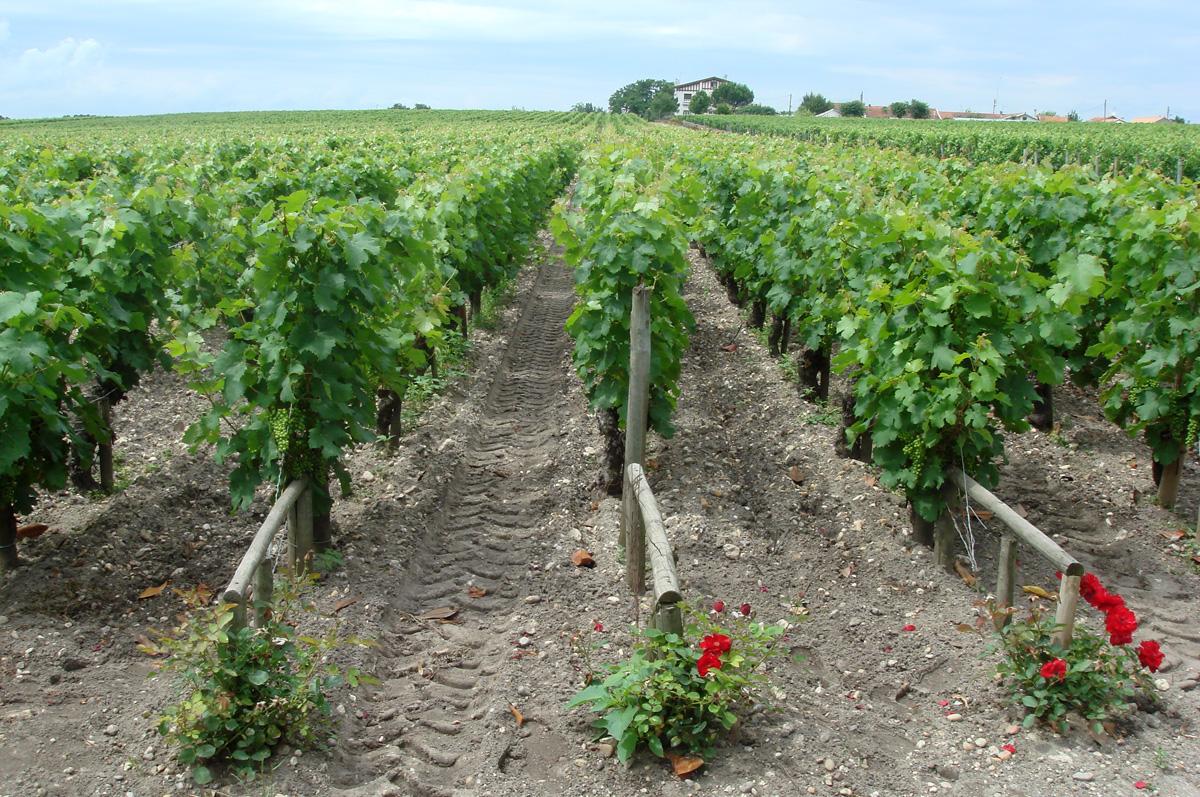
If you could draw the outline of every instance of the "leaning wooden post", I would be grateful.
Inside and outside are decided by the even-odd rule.
[[[260,562],[256,570],[254,588],[254,614],[256,627],[261,628],[265,626],[273,596],[274,587],[273,572],[273,563],[268,556]]]
[[[942,513],[934,523],[934,556],[939,565],[949,572],[954,572],[955,554],[954,540],[957,535],[955,528],[954,513],[959,503],[957,499],[957,493],[951,482],[947,479],[941,490],[941,494],[946,506]]]
[[[649,306],[649,290],[644,283],[639,283],[632,292],[630,324],[630,344],[629,387],[626,408],[626,423],[624,469],[627,473],[630,464],[644,464],[649,398],[649,381],[651,349]],[[637,540],[630,540],[630,512],[623,511],[619,544],[626,549],[627,566],[631,559],[629,551],[634,545],[643,546],[641,530],[637,530]],[[623,474],[622,479],[624,488],[627,476]],[[638,556],[644,563],[644,552]],[[623,488],[623,496],[628,494]],[[640,589],[634,594],[642,594]]]
[[[101,489],[106,493],[112,493],[115,486],[113,450],[113,432],[111,416],[111,402],[107,396],[99,399],[99,408],[102,424],[107,433],[107,439],[98,444],[98,454]]]
[[[305,561],[313,546],[313,524],[312,487],[307,484],[297,501],[288,510],[287,519],[289,546],[289,562],[294,574],[298,574],[305,569]]]
[[[1056,612],[1056,624],[1057,628],[1052,637],[1053,643],[1063,649],[1067,649],[1071,643],[1078,605],[1080,584],[1083,573],[1082,565],[1076,564],[1063,574],[1060,585],[1058,605]]]
[[[998,613],[995,618],[995,626],[998,631],[1006,626],[1011,618],[1010,612],[1006,611],[1012,607],[1016,580],[1016,563],[1017,545],[1014,536],[1011,531],[1005,529],[1002,534],[1000,546],[996,592],[996,598],[1002,613]]]

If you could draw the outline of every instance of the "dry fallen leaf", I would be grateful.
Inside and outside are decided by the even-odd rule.
[[[208,605],[212,600],[214,594],[212,588],[205,583],[202,582],[191,588],[176,587],[172,589],[173,593],[180,597],[186,606],[196,608]]]
[[[733,353],[738,350],[738,345],[735,343],[721,345],[721,349],[726,352]]]
[[[1039,586],[1033,585],[1026,585],[1021,588],[1026,594],[1033,595],[1040,598],[1051,600],[1056,600],[1057,596],[1051,593]]]
[[[1164,531],[1160,532],[1161,536],[1168,540],[1175,541],[1185,538],[1187,536],[1187,532],[1183,530],[1176,530],[1172,531]]]
[[[797,485],[801,484],[804,480],[804,475],[798,465],[792,465],[789,470],[788,473],[789,478]]]
[[[510,712],[514,717],[518,728],[522,727],[526,721],[524,716],[514,704],[510,703],[509,708]]]
[[[590,552],[585,549],[578,549],[572,554],[571,559],[572,563],[577,567],[586,567],[590,568],[595,566],[595,562]]]
[[[674,774],[682,779],[702,767],[705,762],[702,758],[689,756],[682,756],[672,753],[667,753],[668,757],[671,763]]]
[[[40,523],[34,523],[21,526],[16,530],[16,539],[35,539],[43,535],[49,529],[48,525]]]
[[[654,457],[650,457],[645,459],[645,465],[646,469],[653,470],[657,469],[659,465],[658,459]]]
[[[468,596],[474,599],[482,598],[487,595],[487,590],[471,584],[467,589]]]
[[[960,632],[967,633],[975,633],[976,630],[974,626],[964,623],[960,623],[956,625],[956,629]]]
[[[955,560],[954,569],[966,584],[967,586],[972,587],[977,583],[977,578],[971,571],[967,565],[960,561]]]
[[[864,483],[869,487],[875,487],[878,483],[878,478],[871,474],[867,474],[864,478]]]
[[[972,508],[971,513],[980,520],[985,521],[992,519],[994,516],[993,512],[986,510]]]
[[[353,596],[338,601],[335,605],[334,612],[336,614],[358,602],[358,598]]]
[[[159,597],[168,584],[168,581],[164,581],[161,585],[145,588],[138,596],[138,600]]]
[[[442,621],[449,621],[456,617],[459,611],[456,607],[444,606],[431,609],[419,615],[419,619]]]
[[[168,652],[162,648],[143,634],[136,637],[136,646],[139,651],[146,655],[153,657],[166,656]]]
[[[1015,509],[1018,515],[1023,518],[1028,518],[1028,511],[1022,504],[1018,504]]]
[[[844,578],[849,578],[855,571],[855,564],[852,562],[845,567],[840,570],[840,575]]]

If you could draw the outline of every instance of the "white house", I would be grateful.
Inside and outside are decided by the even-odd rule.
[[[720,85],[731,81],[714,76],[685,83],[677,84],[674,89],[674,95],[679,107],[679,113],[686,113],[690,102],[696,93],[704,91],[711,95],[712,91]]]

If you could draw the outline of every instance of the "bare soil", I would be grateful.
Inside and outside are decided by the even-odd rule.
[[[999,492],[1125,596],[1168,655],[1158,709],[1136,711],[1115,738],[1034,730],[1006,733],[1020,718],[993,677],[995,659],[979,636],[955,630],[975,618],[983,593],[940,571],[912,539],[902,499],[879,486],[869,466],[833,457],[834,412],[805,402],[740,317],[698,254],[686,296],[699,324],[685,362],[675,437],[652,442],[650,477],[677,552],[685,596],[698,605],[752,603],[755,619],[800,621],[773,673],[774,707],[751,716],[728,746],[691,781],[679,781],[661,761],[644,755],[627,768],[604,754],[589,736],[588,714],[563,710],[587,666],[615,660],[628,648],[633,606],[624,591],[616,543],[619,504],[592,495],[602,444],[570,363],[570,341],[561,328],[573,301],[570,275],[553,255],[524,272],[497,333],[474,332],[471,375],[435,403],[394,454],[365,446],[348,457],[356,492],[335,505],[336,539],[346,565],[320,583],[317,602],[329,623],[337,600],[359,599],[336,617],[348,631],[379,640],[376,649],[340,653],[377,674],[380,686],[335,696],[341,733],[328,750],[274,755],[262,782],[221,781],[219,794],[430,795],[852,794],[1079,795],[1134,794],[1139,779],[1166,795],[1199,795],[1197,573],[1182,542],[1161,534],[1185,527],[1200,497],[1196,466],[1186,467],[1178,515],[1152,506],[1147,450],[1104,421],[1089,394],[1067,387],[1056,394],[1061,429],[1009,438],[1012,457]],[[29,563],[0,586],[0,795],[200,794],[154,733],[155,718],[173,695],[135,641],[172,621],[183,605],[172,588],[225,584],[267,507],[265,494],[247,515],[230,516],[224,474],[205,451],[190,455],[177,441],[204,403],[170,374],[157,374],[120,406],[118,447],[130,485],[109,499],[48,495],[31,519],[54,527],[21,551]],[[995,530],[976,529],[982,582],[994,579]],[[1053,576],[1031,554],[1022,557],[1020,583],[1053,587]],[[580,546],[593,552],[596,568],[574,568],[569,555]],[[421,613],[456,608],[452,623],[422,620]],[[163,595],[139,600],[141,590],[167,581]],[[997,756],[1006,741],[1018,751],[1006,761]]]

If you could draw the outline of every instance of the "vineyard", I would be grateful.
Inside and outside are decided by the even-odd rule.
[[[788,137],[817,144],[868,145],[903,149],[920,154],[964,158],[977,163],[998,163],[1020,161],[1051,166],[1090,165],[1095,172],[1129,173],[1138,168],[1156,170],[1171,177],[1200,178],[1200,156],[1197,152],[1197,134],[1192,125],[1167,125],[1078,123],[1067,124],[897,120],[881,124],[876,120],[846,118],[723,116],[683,116],[688,122],[734,132]]]
[[[221,114],[0,124],[0,637],[0,794],[243,793],[384,794],[826,794],[1031,793],[1046,782],[1072,793],[1196,793],[1200,641],[1195,633],[1200,375],[1200,165],[1189,131],[705,117],[721,133],[586,113],[396,111]],[[655,607],[626,566],[677,569],[687,634],[636,631]],[[618,502],[632,461],[667,536],[645,560]],[[235,570],[256,573],[252,618],[224,605]],[[274,674],[286,656],[301,664],[305,685]],[[963,490],[974,483],[999,503],[985,511]],[[643,294],[647,338],[630,319]]]

